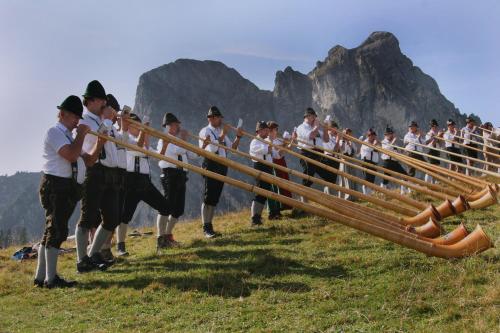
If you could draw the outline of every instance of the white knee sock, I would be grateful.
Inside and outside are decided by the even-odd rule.
[[[301,195],[300,200],[302,203],[307,203],[308,201],[309,200],[305,197],[302,196]]]
[[[97,229],[95,233],[93,241],[89,252],[89,256],[91,256],[95,254],[100,251],[103,245],[106,241],[111,233],[112,232],[105,229],[104,229],[101,224]]]
[[[48,247],[45,249],[46,265],[46,274],[45,281],[48,283],[54,282],[53,281],[57,273],[57,262],[59,251],[59,249],[52,247]]]
[[[167,216],[163,216],[158,214],[157,219],[157,236],[159,237],[166,234],[166,229],[168,221],[168,217]]]
[[[425,174],[425,182],[431,183],[432,185],[433,181],[433,177],[427,174]]]
[[[88,243],[89,231],[88,229],[77,226],[76,229],[75,233],[75,237],[77,252],[77,259],[79,263],[87,254],[87,247]]]
[[[178,220],[178,219],[170,215],[169,218],[166,228],[166,230],[165,234],[170,235],[173,233],[173,230]]]
[[[251,210],[251,216],[261,216],[264,206],[263,204],[255,201],[252,201]]]
[[[207,204],[203,203],[201,207],[201,212],[202,224],[208,224],[212,223],[213,215],[214,215],[215,207]]]
[[[121,243],[125,242],[126,238],[127,228],[128,228],[128,224],[122,223],[117,227],[116,231],[117,243]]]
[[[38,262],[35,275],[35,279],[39,281],[44,281],[44,280],[46,276],[46,263],[45,250],[45,246],[41,244],[40,245],[38,251]]]

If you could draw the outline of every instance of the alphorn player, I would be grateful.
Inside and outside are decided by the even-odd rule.
[[[252,139],[249,150],[249,154],[254,157],[262,160],[269,161],[273,161],[273,148],[264,140],[268,138],[269,128],[265,121],[259,121],[256,125],[256,132],[257,138]],[[251,208],[251,226],[258,226],[262,224],[262,220],[261,218],[263,209],[268,198],[257,194],[252,201]],[[273,168],[256,160],[252,160],[254,169],[270,174],[273,174]],[[271,184],[265,182],[260,179],[256,179],[256,185],[261,188],[270,191],[272,190]],[[279,211],[275,212],[270,212],[270,215],[275,215],[279,214]]]
[[[407,173],[398,161],[390,156],[382,152],[381,157],[382,162],[382,166],[387,169],[406,175]],[[384,139],[381,143],[382,148],[393,152],[397,152],[393,146],[397,139],[392,128],[392,127],[387,126],[384,135]],[[387,188],[389,183],[388,179],[384,179],[381,185],[383,188]],[[403,195],[405,192],[405,187],[401,185],[400,191]]]
[[[345,137],[342,137],[339,144],[341,153],[346,156],[352,157],[358,154],[357,144],[353,142]],[[339,179],[340,186],[350,189],[356,190],[356,183],[352,182],[347,178],[343,176],[340,176]],[[340,163],[340,171],[350,174],[355,173],[352,167],[343,163]],[[339,192],[339,197],[340,197],[346,200],[355,200],[355,198],[349,194]],[[345,128],[342,133],[347,135],[352,136],[352,130],[349,128]]]
[[[76,282],[66,280],[57,274],[57,262],[60,246],[66,239],[68,235],[68,222],[80,197],[80,186],[78,181],[82,182],[85,167],[81,155],[83,142],[89,127],[83,124],[78,124],[83,112],[82,102],[78,96],[70,95],[59,107],[58,122],[46,132],[43,145],[43,155],[44,163],[42,168],[43,174],[39,191],[40,200],[42,207],[45,211],[45,229],[38,252],[38,261],[34,281],[34,286],[50,288],[75,286]],[[74,139],[72,132],[76,127],[76,136]]]
[[[327,132],[322,130],[315,111],[310,107],[305,110],[303,123],[299,125],[293,135],[293,139],[297,138],[299,141],[298,146],[303,156],[323,163],[323,158],[319,155],[303,149],[306,148],[322,152],[313,146],[321,146],[321,138],[325,141],[330,141]],[[309,163],[305,159],[300,159],[300,163],[303,169],[303,173],[313,177],[317,173],[322,178],[327,181],[332,178],[329,172],[322,168]],[[313,184],[310,180],[302,179],[302,185],[309,187]],[[301,202],[307,202],[306,198],[301,197]]]
[[[461,129],[461,136],[463,139],[463,144],[467,146],[464,150],[465,155],[471,158],[478,159],[478,150],[477,152],[478,145],[473,142],[475,138],[470,134],[478,134],[478,129],[473,118],[468,116],[466,119],[466,126]],[[474,161],[470,159],[466,159],[466,164],[469,166],[474,167]],[[467,176],[468,175],[472,175],[473,171],[466,168],[465,172]]]
[[[498,159],[495,157],[486,153],[496,153],[499,151],[493,148],[500,146],[491,140],[500,140],[500,136],[495,133],[493,126],[491,122],[487,122],[481,126],[485,130],[482,130],[482,137],[484,144],[483,148],[483,152],[484,160],[488,162],[498,164]],[[496,167],[486,164],[485,163],[484,168],[486,171],[500,172],[499,168],[494,168]]]
[[[417,154],[423,152],[423,148],[419,145],[424,144],[424,139],[423,139],[418,125],[416,121],[411,121],[408,127],[408,131],[405,135],[403,141],[405,148],[408,152],[408,156],[421,161],[425,161],[422,155]],[[409,166],[407,174],[412,177],[416,177],[416,170],[413,166]]]
[[[325,155],[333,157],[339,157],[328,151],[340,152],[340,135],[338,131],[338,124],[332,120],[328,120],[324,122],[328,127],[328,129],[323,137],[322,144],[323,148],[325,148]],[[328,158],[324,158],[321,162],[335,169],[339,169],[339,162]],[[336,184],[337,180],[337,174],[329,171],[325,170],[328,176],[326,180],[331,183]],[[325,186],[324,191],[327,194],[331,194],[338,195],[335,193],[331,193],[331,189],[327,186]]]
[[[432,119],[429,124],[430,128],[425,137],[425,144],[429,149],[428,154],[436,157],[440,157],[440,152],[436,149],[441,149],[441,143],[438,137],[442,137],[444,133],[439,130],[438,123],[436,119]],[[436,159],[432,158],[428,158],[428,162],[433,165],[440,166],[440,161]],[[434,179],[430,175],[426,174],[425,177],[425,181],[431,183],[435,183]]]
[[[127,149],[126,187],[123,212],[118,232],[125,236],[128,225],[132,219],[139,202],[143,201],[158,212],[157,220],[167,221],[170,212],[169,203],[165,198],[153,184],[151,180],[149,158],[144,153]],[[139,147],[149,150],[149,135],[133,126],[128,126],[128,132],[124,130],[123,135],[124,141],[137,145]],[[157,237],[157,249],[161,249],[165,247],[165,237]],[[130,113],[130,119],[140,123],[142,121],[135,113]],[[122,250],[125,250],[125,239],[119,241],[124,244]],[[147,127],[149,122],[144,122]],[[121,231],[122,227],[126,231]]]
[[[442,135],[445,140],[445,149],[450,152],[455,154],[448,154],[448,159],[454,162],[461,163],[463,162],[462,158],[456,155],[461,153],[459,148],[454,142],[458,142],[458,138],[456,138],[458,132],[455,126],[455,122],[451,119],[448,119],[447,124],[447,131]],[[459,167],[455,164],[449,163],[449,169],[453,171],[461,171]]]
[[[363,144],[360,149],[360,156],[362,160],[368,163],[376,165],[379,161],[379,152],[373,148],[369,146]],[[366,139],[362,141],[372,144],[370,145],[379,145],[376,133],[371,127],[366,134]],[[364,179],[371,183],[375,183],[375,175],[365,172],[364,173]],[[372,189],[364,185],[362,187],[363,194],[368,195],[372,194]],[[373,170],[373,168],[367,167],[366,168]]]
[[[235,141],[230,140],[227,134],[230,127],[226,125],[222,126],[223,115],[216,106],[211,106],[207,114],[208,125],[200,130],[199,137],[205,140],[199,140],[199,147],[222,157],[228,156],[226,150],[216,145],[209,144],[212,142],[236,149],[238,148],[243,133],[241,127],[237,131]],[[204,235],[208,238],[212,238],[219,235],[214,231],[212,220],[224,186],[224,182],[207,177],[204,177],[204,191],[203,202],[201,208],[201,215]],[[202,165],[204,169],[223,175],[227,175],[228,167],[209,159],[205,158]]]
[[[163,245],[166,247],[177,247],[181,245],[174,239],[173,230],[179,218],[184,214],[187,176],[187,170],[166,161],[160,160],[159,165],[161,172],[160,178],[163,190],[163,195],[169,204],[170,214],[166,217],[158,215],[157,226],[158,237],[163,238]],[[196,159],[198,155],[176,145],[160,138],[157,149],[159,153],[173,159],[184,163],[188,163],[190,159]],[[173,113],[166,113],[163,118],[162,125],[165,129],[165,132],[186,141],[189,133],[184,129],[182,129],[180,120]]]
[[[119,213],[118,190],[115,183],[117,172],[117,146],[112,142],[106,140],[99,154],[92,154],[93,150],[100,141],[96,136],[89,135],[85,138],[82,150],[93,157],[86,160],[87,169],[82,194],[82,200],[80,220],[77,225],[75,234],[77,253],[77,271],[82,273],[97,269],[104,270],[111,264],[102,258],[100,251],[102,247],[119,223]],[[86,125],[93,131],[97,131],[101,128],[106,126],[101,117],[103,111],[107,105],[107,96],[103,86],[95,79],[89,83],[83,97],[83,103],[87,110],[83,111],[83,119],[79,122]],[[97,227],[93,240],[88,250],[89,232]]]
[[[286,167],[287,165],[284,152],[278,148],[280,147],[287,147],[287,143],[283,140],[291,140],[291,135],[287,132],[283,133],[283,139],[279,139],[279,124],[274,121],[268,121],[267,124],[269,128],[269,134],[267,140],[274,145],[272,154],[273,158],[273,163]],[[289,209],[291,208],[285,205],[280,202],[270,199],[267,200],[269,211],[268,220],[281,219],[281,211]],[[292,193],[285,189],[280,188],[276,185],[272,185],[273,191],[287,197],[292,198]],[[289,174],[281,170],[274,169],[275,175],[285,180],[289,180]]]

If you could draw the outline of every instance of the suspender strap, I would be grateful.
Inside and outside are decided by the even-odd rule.
[[[139,156],[135,156],[134,161],[134,172],[139,173],[140,173],[140,158]]]

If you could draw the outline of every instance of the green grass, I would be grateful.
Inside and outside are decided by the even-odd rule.
[[[216,217],[216,229],[224,232],[224,236],[215,240],[202,239],[199,221],[177,225],[177,238],[185,244],[183,248],[156,254],[154,236],[127,240],[132,255],[103,273],[76,274],[74,254],[63,255],[60,260],[60,273],[65,277],[79,280],[79,287],[68,290],[52,290],[36,289],[31,286],[35,262],[15,262],[9,259],[14,249],[0,250],[0,332],[70,332],[81,331],[100,332],[235,331],[396,332],[500,332],[500,252],[497,247],[475,257],[462,260],[444,260],[427,256],[319,218],[288,219],[271,223],[266,221],[261,229],[252,229],[248,227],[249,211]],[[499,205],[485,210],[469,212],[459,218],[450,218],[443,223],[448,231],[462,221],[471,229],[479,222],[499,247]]]

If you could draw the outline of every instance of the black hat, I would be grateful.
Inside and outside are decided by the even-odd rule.
[[[138,116],[137,114],[133,113],[132,112],[129,116],[129,118],[135,121],[142,123],[142,121]]]
[[[337,122],[336,122],[333,120],[329,120],[327,123],[327,124],[329,127],[338,128],[338,126]]]
[[[376,130],[374,130],[371,128],[369,128],[367,132],[367,136],[371,135],[375,135],[375,136],[377,135],[375,131]]]
[[[108,94],[107,97],[107,106],[113,107],[112,108],[116,111],[120,111],[120,106],[117,100],[112,94]]]
[[[465,123],[475,122],[475,121],[472,117],[468,116],[470,117],[467,117],[465,121],[467,122]]]
[[[317,115],[315,111],[310,107],[308,107],[305,112],[304,115],[304,117],[306,117],[310,115],[316,116],[317,118]]]
[[[387,126],[385,130],[385,131],[384,135],[391,134],[395,133],[394,132],[392,128],[393,127]]]
[[[407,126],[410,127],[417,127],[418,129],[418,125],[416,121],[411,121],[409,125]]]
[[[95,80],[93,80],[88,84],[85,92],[83,96],[85,98],[98,98],[106,100],[107,98],[106,93],[104,88],[99,81]]]
[[[166,113],[163,118],[162,127],[166,127],[166,126],[171,124],[174,123],[180,123],[180,122],[176,116],[174,114],[170,113]]]
[[[81,99],[77,96],[73,95],[70,95],[62,102],[60,106],[57,106],[58,109],[73,113],[82,118],[83,111],[83,107]]]
[[[271,129],[278,128],[279,126],[277,122],[273,121],[268,121],[267,124],[268,128]]]
[[[455,125],[455,123],[452,119],[448,119],[447,122],[447,126],[451,125]]]
[[[429,124],[430,124],[431,128],[433,126],[439,126],[437,121],[436,119],[432,119]]]
[[[267,129],[269,128],[266,122],[264,121],[258,121],[256,125],[256,132],[263,129]]]
[[[485,124],[484,122],[484,127],[493,127],[492,123],[490,122],[486,122]]]
[[[217,116],[219,117],[223,117],[219,109],[215,106],[211,106],[209,109],[207,116],[208,117],[213,117]]]

